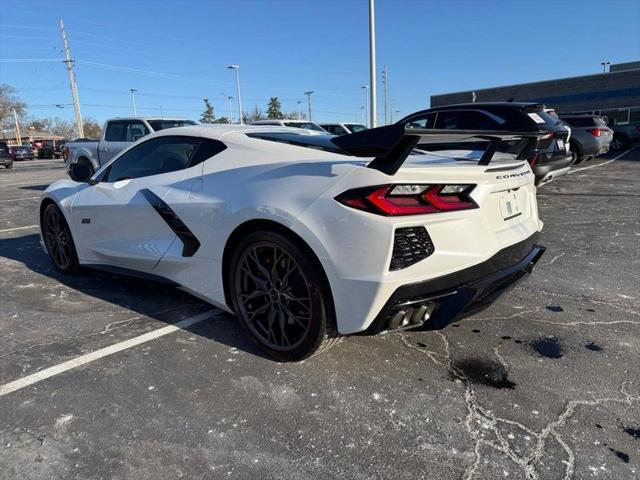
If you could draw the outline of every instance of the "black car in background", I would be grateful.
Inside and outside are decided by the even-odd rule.
[[[11,169],[13,166],[13,157],[10,155],[9,148],[6,142],[0,140],[0,164],[4,166],[7,169]]]
[[[38,158],[48,159],[59,158],[63,158],[63,149],[66,142],[65,140],[43,140],[40,148],[38,152]]]
[[[20,145],[18,146],[13,146],[9,147],[9,152],[12,157],[14,161],[23,160],[33,160],[34,154],[32,147],[29,145]]]
[[[414,113],[396,122],[410,128],[473,130],[495,130],[519,132],[546,132],[545,136],[537,140],[523,140],[515,142],[505,142],[497,149],[503,152],[516,154],[519,158],[527,160],[530,164],[536,179],[536,185],[540,185],[565,174],[569,171],[572,158],[569,148],[569,130],[562,122],[545,112],[543,104],[526,102],[488,102],[482,103],[459,104],[437,107]],[[445,150],[453,148],[466,149],[484,149],[486,144],[479,143],[475,145],[467,143],[462,145],[444,144],[428,147],[429,150]]]

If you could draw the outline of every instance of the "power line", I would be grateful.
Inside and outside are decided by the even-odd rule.
[[[49,63],[62,62],[65,60],[61,58],[57,59],[39,58],[10,58],[8,59],[0,59],[0,63]]]

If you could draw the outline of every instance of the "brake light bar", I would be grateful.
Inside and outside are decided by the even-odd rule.
[[[447,185],[420,185],[392,184],[379,186],[354,189],[342,193],[335,198],[339,203],[360,210],[380,215],[391,216],[417,215],[462,210],[477,208],[478,206],[469,196],[476,185],[451,184]]]
[[[601,129],[599,128],[591,128],[593,129],[588,129],[588,133],[589,131],[593,136],[598,137],[600,137],[601,133]]]

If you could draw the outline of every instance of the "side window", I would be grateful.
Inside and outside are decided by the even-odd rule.
[[[105,173],[104,178],[106,182],[113,182],[124,179],[132,179],[172,172],[194,166],[213,156],[226,148],[224,144],[215,140],[181,136],[165,136],[151,139],[142,143],[131,149],[114,161]]]
[[[473,124],[472,117],[468,111],[440,111],[438,114],[435,127],[437,129],[448,129],[465,130],[474,129]]]
[[[472,117],[472,129],[479,130],[497,130],[501,129],[501,125],[498,121],[498,117],[494,118],[484,113],[480,112],[470,112]]]
[[[150,133],[148,129],[142,122],[138,121],[132,121],[128,122],[128,126],[126,134],[126,140],[124,141],[130,142],[134,142],[147,135]]]
[[[417,128],[430,129],[434,128],[434,124],[436,116],[436,113],[430,113],[420,118],[412,119],[407,123],[406,128]]]
[[[127,135],[127,122],[119,121],[111,121],[107,125],[105,136],[105,141],[114,142],[125,142]]]

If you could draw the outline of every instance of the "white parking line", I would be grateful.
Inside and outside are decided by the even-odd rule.
[[[21,230],[28,229],[36,228],[39,226],[37,225],[31,225],[27,226],[17,227],[6,229],[0,230],[0,233],[4,233],[8,232]]]
[[[59,374],[102,358],[124,350],[158,338],[193,325],[202,321],[210,317],[216,310],[210,310],[180,321],[176,323],[110,346],[95,351],[62,363],[0,386],[0,397],[34,384]]]
[[[41,195],[39,196],[34,196],[18,198],[2,199],[0,197],[0,202],[6,202],[24,200],[37,199],[42,197]]]
[[[617,160],[631,151],[633,149],[628,149],[628,150],[615,157],[612,159],[602,163],[601,164],[593,165],[586,167],[576,169],[572,169],[567,173],[570,174],[575,173],[581,171],[593,168],[601,167],[602,166],[613,162]]]

